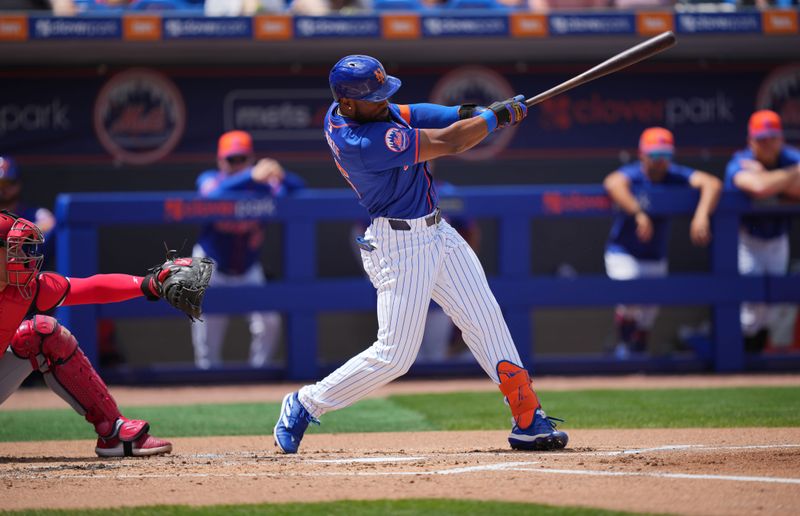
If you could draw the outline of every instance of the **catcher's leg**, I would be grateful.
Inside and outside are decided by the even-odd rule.
[[[80,348],[74,336],[52,317],[37,315],[21,324],[12,339],[11,348],[16,356],[29,360],[30,364],[41,371],[48,386],[94,426],[99,437],[96,449],[97,455],[104,456],[154,455],[171,452],[172,444],[148,435],[149,423],[139,420],[129,420],[123,417],[108,389]]]
[[[19,358],[13,354],[10,348],[0,355],[0,404],[4,402],[11,394],[17,390],[22,383],[33,371],[30,361]]]

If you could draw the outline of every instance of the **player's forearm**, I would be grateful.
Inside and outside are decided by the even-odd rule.
[[[642,211],[640,204],[630,190],[628,183],[618,171],[605,179],[603,185],[607,193],[613,202],[623,211],[627,214],[632,216]]]
[[[695,216],[700,216],[709,218],[715,210],[719,202],[722,191],[721,183],[717,182],[718,183],[711,183],[703,184],[700,189],[700,197],[695,212]]]
[[[143,295],[141,288],[142,277],[123,274],[101,274],[83,278],[70,278],[70,288],[62,306],[86,304],[100,304],[118,302],[136,298]]]
[[[633,216],[642,211],[643,211],[637,199],[628,191],[614,191],[613,193],[609,191],[609,195],[614,203],[618,205],[622,211],[629,215]]]
[[[458,121],[443,129],[429,129],[421,131],[423,138],[427,138],[426,145],[430,149],[422,148],[421,157],[427,155],[424,160],[432,159],[439,156],[459,154],[472,148],[478,144],[489,134],[487,122],[483,118],[475,117],[475,118]]]
[[[796,169],[782,169],[774,170],[767,173],[747,173],[746,177],[741,175],[746,173],[744,172],[737,174],[734,179],[735,185],[757,199],[766,198],[782,193],[800,178],[800,170]]]
[[[786,196],[793,198],[791,199],[800,200],[800,174],[795,179],[783,192]]]
[[[251,187],[256,184],[252,177],[251,173],[252,169],[249,168],[243,171],[226,178],[218,183],[213,189],[206,191],[201,190],[204,196],[210,198],[219,197],[234,192],[244,190]]]

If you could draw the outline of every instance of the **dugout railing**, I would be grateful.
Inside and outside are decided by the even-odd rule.
[[[488,278],[524,360],[538,372],[555,374],[640,371],[667,372],[711,370],[721,372],[770,369],[800,370],[800,357],[745,356],[738,312],[742,301],[800,303],[800,277],[740,277],[737,270],[738,221],[742,214],[768,212],[800,213],[800,204],[753,202],[737,192],[725,192],[713,218],[709,273],[671,275],[667,278],[613,281],[603,276],[552,277],[532,274],[532,222],[536,218],[609,216],[614,208],[601,186],[559,186],[462,187],[440,201],[447,212],[497,221],[497,273]],[[316,269],[317,225],[323,222],[363,220],[364,213],[349,190],[310,190],[282,199],[200,199],[192,192],[62,194],[57,198],[57,270],[68,276],[84,277],[99,272],[99,255],[113,250],[100,248],[99,228],[124,225],[194,224],[219,219],[266,219],[282,224],[283,276],[263,287],[222,287],[209,290],[205,303],[205,312],[238,314],[256,310],[277,310],[285,315],[287,335],[286,366],[282,369],[201,371],[192,368],[163,366],[103,371],[109,381],[148,383],[282,379],[291,380],[315,379],[338,364],[319,363],[316,315],[323,312],[375,310],[375,291],[366,278],[319,278]],[[532,340],[532,308],[610,306],[620,302],[709,306],[713,326],[710,358],[651,358],[621,361],[592,357],[537,357]],[[59,308],[58,318],[78,336],[87,355],[97,365],[97,319],[107,318],[183,317],[164,303],[150,303],[139,299],[123,303]],[[636,193],[651,214],[674,216],[691,214],[697,202],[697,192],[654,189]],[[441,365],[414,366],[412,372],[461,373],[478,372],[477,365]]]

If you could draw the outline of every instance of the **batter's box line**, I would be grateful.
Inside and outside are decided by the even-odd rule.
[[[631,477],[643,477],[676,479],[699,480],[713,480],[766,483],[791,484],[800,484],[800,478],[763,477],[753,476],[719,475],[678,473],[671,473],[621,472],[590,470],[553,469],[545,468],[520,468],[513,471],[523,471],[542,474],[556,474],[590,476]]]
[[[800,444],[749,445],[711,446],[700,444],[688,444],[684,445],[668,445],[657,447],[614,451],[578,452],[568,456],[611,456],[633,454],[638,454],[658,452],[682,451],[693,451],[702,452],[711,451],[752,450],[769,449],[792,448],[800,448]]]

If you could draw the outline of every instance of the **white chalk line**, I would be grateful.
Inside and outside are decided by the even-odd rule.
[[[408,457],[404,456],[398,457],[389,456],[385,457],[359,457],[339,459],[313,459],[309,462],[322,463],[340,464],[359,463],[379,463],[402,462],[425,460],[429,459],[426,457]]]
[[[715,446],[711,446],[699,444],[689,444],[685,445],[670,445],[658,447],[626,450],[610,451],[592,451],[568,453],[568,451],[563,453],[564,456],[576,457],[579,456],[607,456],[630,455],[649,453],[653,453],[669,451],[688,451],[705,452],[709,451],[773,449],[788,448],[800,448],[800,444],[749,445]]]
[[[663,473],[623,472],[592,470],[580,470],[537,468],[530,469],[526,468],[522,468],[514,471],[523,471],[546,474],[556,474],[598,476],[629,477],[641,477],[664,478],[698,480],[718,480],[748,482],[778,483],[783,484],[800,484],[800,478],[763,477],[753,476],[720,475],[700,474],[674,473]]]

